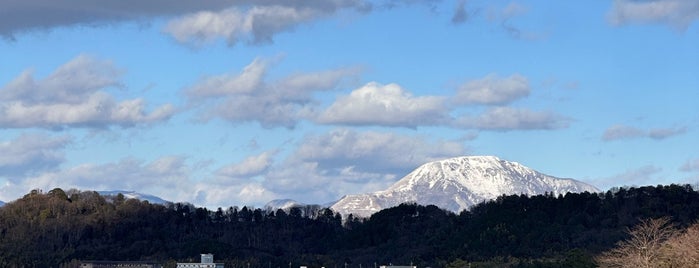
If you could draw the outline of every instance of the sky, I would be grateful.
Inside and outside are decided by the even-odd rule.
[[[577,179],[605,190],[615,187],[699,182],[699,1],[691,0],[534,1],[436,0],[8,0],[0,3],[0,201],[13,201],[34,189],[131,190],[204,207],[261,206],[273,199],[290,198],[304,203],[325,204],[347,195],[383,190],[425,162],[466,155],[491,155],[519,163],[552,176]]]

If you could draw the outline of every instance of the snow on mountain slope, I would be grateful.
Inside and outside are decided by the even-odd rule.
[[[159,204],[163,205],[171,202],[167,201],[159,197],[152,195],[140,193],[134,191],[114,190],[111,191],[97,191],[101,196],[108,197],[116,197],[120,192],[127,199],[137,199],[143,201],[147,201],[152,204]]]
[[[294,207],[301,207],[305,206],[305,204],[297,202],[297,201],[290,199],[276,199],[267,203],[263,208],[267,211],[277,211],[278,209],[287,210],[288,210]]]
[[[524,194],[531,195],[543,194],[547,192],[557,195],[569,192],[598,192],[599,190],[593,186],[571,179],[562,179],[546,175],[515,162],[505,161],[493,156],[469,156],[449,159],[427,163],[413,171],[385,190],[367,194],[347,195],[334,204],[331,209],[344,215],[352,214],[362,217],[366,217],[385,208],[396,206],[402,203],[413,202],[424,205],[432,204],[451,211],[458,212],[484,201],[494,199],[502,195]]]

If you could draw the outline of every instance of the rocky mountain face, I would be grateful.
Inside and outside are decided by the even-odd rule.
[[[365,194],[347,195],[331,206],[331,209],[344,215],[352,214],[361,217],[367,217],[380,210],[408,202],[413,202],[423,205],[436,205],[441,208],[456,212],[459,212],[483,201],[494,199],[502,195],[524,194],[531,195],[550,193],[556,195],[571,192],[598,192],[599,190],[591,185],[571,179],[562,179],[541,173],[515,162],[506,161],[493,156],[468,156],[448,159],[424,164],[401,179],[386,190]]]

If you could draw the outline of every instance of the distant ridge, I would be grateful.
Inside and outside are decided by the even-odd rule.
[[[497,198],[498,196],[520,194],[535,195],[549,193],[556,195],[571,192],[598,192],[599,190],[591,185],[571,179],[562,179],[544,174],[515,162],[504,161],[494,156],[465,156],[427,163],[419,167],[385,190],[367,194],[347,195],[331,206],[331,209],[344,215],[352,214],[356,216],[367,217],[374,213],[386,208],[396,206],[402,203],[413,202],[423,205],[435,205],[454,212],[459,212],[481,202]]]
[[[121,193],[127,199],[137,199],[143,201],[147,201],[153,204],[159,204],[164,205],[172,202],[168,201],[156,196],[148,194],[139,193],[134,191],[118,190],[109,190],[105,191],[96,191],[99,195],[106,197],[115,197]]]

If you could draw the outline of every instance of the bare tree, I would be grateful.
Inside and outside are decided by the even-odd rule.
[[[667,257],[667,260],[672,263],[673,267],[699,267],[699,223],[695,223],[680,234],[668,240],[664,249],[664,252]]]
[[[616,248],[604,253],[596,258],[597,263],[602,267],[636,268],[665,267],[671,267],[664,253],[665,242],[677,235],[677,231],[666,216],[666,218],[650,219],[643,220],[633,228],[628,230],[629,239],[619,242]]]

